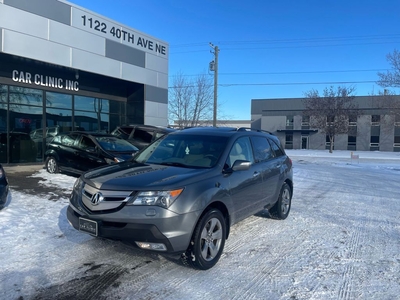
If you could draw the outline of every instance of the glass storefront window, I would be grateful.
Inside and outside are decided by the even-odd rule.
[[[46,109],[46,127],[59,126],[72,126],[72,110],[61,109],[47,108]]]
[[[12,106],[27,105],[33,105],[42,107],[43,102],[42,99],[42,91],[40,90],[15,86],[10,86],[9,89],[9,98],[10,106],[11,108],[11,104],[16,104]]]
[[[56,93],[52,92],[46,92],[46,107],[49,108],[59,108],[72,110],[72,96],[67,94]]]
[[[110,107],[109,100],[98,98],[79,96],[75,96],[74,106],[75,110],[87,111],[103,113],[110,113]]]
[[[42,103],[43,105],[42,91],[35,89],[12,86],[8,86],[9,92],[7,95],[7,86],[3,85],[0,89],[1,90],[0,117],[0,162],[4,163],[28,163],[37,161],[37,148],[35,142],[31,139],[30,134],[34,129],[41,127],[43,116],[43,112]],[[7,101],[10,102],[9,107],[8,120],[7,117]]]
[[[5,85],[0,84],[0,101],[3,102],[7,102],[7,86]]]
[[[8,110],[7,103],[7,99],[8,95],[7,86],[5,85],[1,85],[0,83],[0,131],[3,132],[7,130],[7,108]]]
[[[86,131],[99,131],[110,132],[109,123],[109,115],[107,114],[100,114],[95,112],[91,112],[75,111],[74,122],[75,120],[75,126],[81,127],[82,128]]]
[[[38,162],[43,160],[46,141],[53,135],[53,131],[58,133],[73,130],[98,131],[108,132],[120,125],[125,123],[126,117],[126,102],[93,97],[89,97],[73,95],[15,86],[0,85],[0,163],[9,163]]]

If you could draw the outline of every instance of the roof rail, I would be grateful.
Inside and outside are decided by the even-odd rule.
[[[236,131],[253,131],[267,133],[271,135],[275,135],[274,134],[268,131],[259,129],[245,127],[241,127],[236,129],[238,130]]]

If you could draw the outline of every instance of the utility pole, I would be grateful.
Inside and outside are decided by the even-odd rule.
[[[210,47],[214,50],[210,52],[214,54],[214,61],[210,63],[210,70],[213,71],[214,71],[214,99],[213,118],[213,127],[216,127],[217,125],[217,97],[218,77],[218,56],[219,50],[218,46],[214,46],[210,41]]]

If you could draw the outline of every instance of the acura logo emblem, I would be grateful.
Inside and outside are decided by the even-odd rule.
[[[98,205],[101,201],[105,200],[104,199],[103,195],[99,192],[96,193],[92,195],[91,200],[90,200],[93,205]]]

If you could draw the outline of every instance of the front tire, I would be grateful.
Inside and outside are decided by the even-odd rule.
[[[191,266],[196,269],[205,270],[209,269],[217,263],[223,251],[226,237],[226,225],[224,217],[220,211],[215,209],[213,209],[206,212],[197,223],[191,242],[186,252],[183,256],[182,259],[184,263]]]
[[[269,208],[269,212],[272,218],[281,220],[286,219],[289,214],[291,206],[291,201],[292,195],[290,187],[287,183],[284,183],[282,187],[279,195],[278,200],[270,210]]]
[[[46,160],[46,169],[49,173],[54,174],[59,172],[58,162],[57,161],[53,156],[49,156]]]

